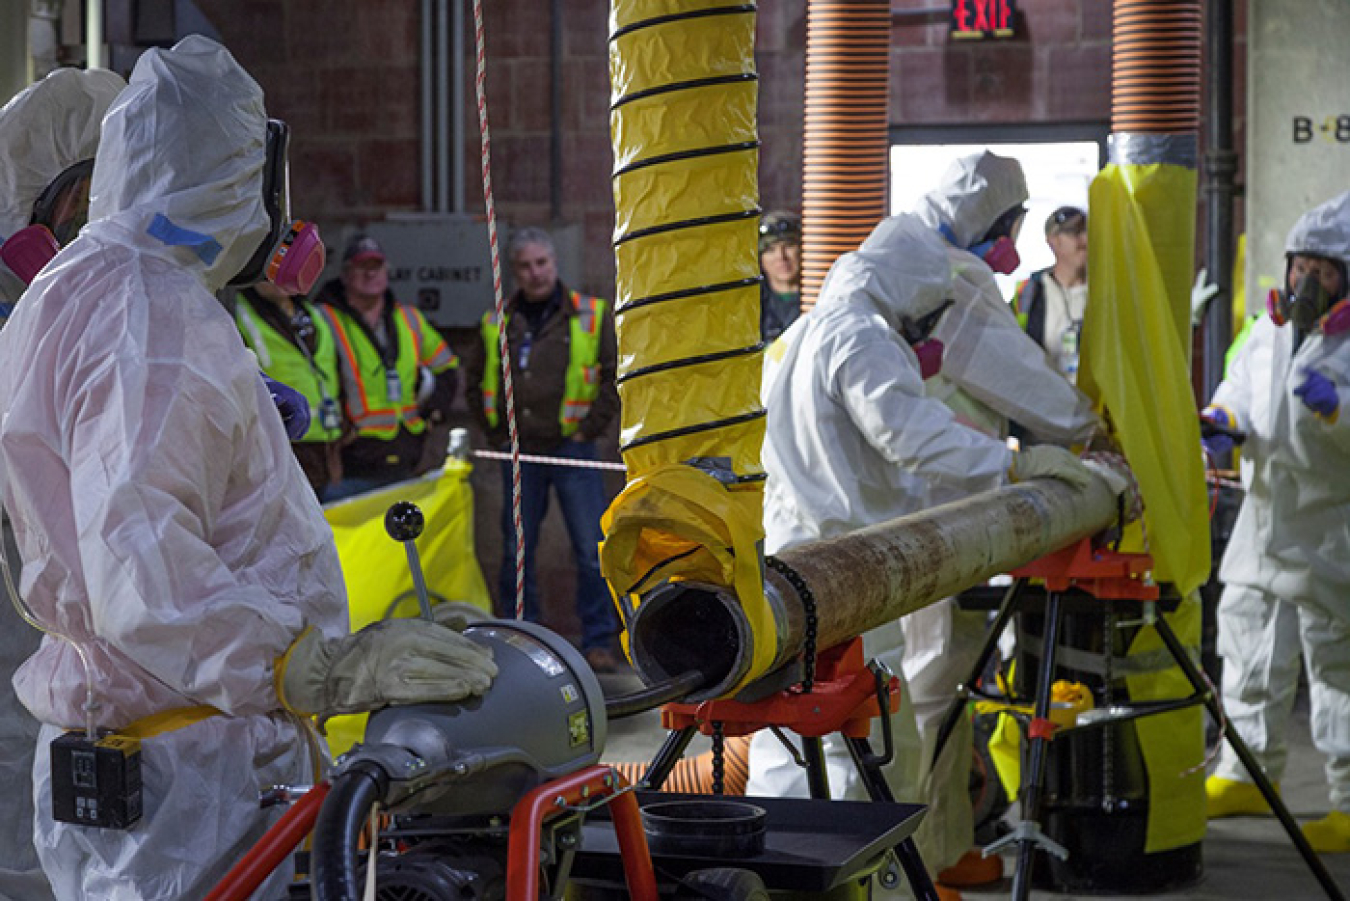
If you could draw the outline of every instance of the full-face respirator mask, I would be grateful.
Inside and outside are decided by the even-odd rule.
[[[266,154],[263,175],[263,200],[269,219],[269,230],[248,262],[228,283],[234,287],[245,287],[263,281],[271,282],[290,296],[308,294],[326,264],[324,246],[315,225],[290,218],[288,160],[289,128],[279,120],[269,119],[267,123]]]
[[[982,238],[965,249],[985,262],[994,272],[1004,275],[1012,274],[1020,265],[1020,255],[1016,247],[1016,240],[1026,209],[1019,204],[1003,213],[990,227]],[[939,231],[952,245],[961,246],[952,228],[945,224],[939,227]]]
[[[921,378],[926,381],[940,372],[943,358],[944,344],[931,336],[941,317],[954,302],[948,298],[938,308],[918,318],[902,317],[900,329],[901,335],[917,356],[920,368]]]
[[[88,158],[69,166],[50,182],[34,203],[29,225],[0,240],[0,301],[12,305],[43,268],[54,258],[61,248],[72,241],[87,221],[90,185],[94,161]]]
[[[1350,300],[1344,299],[1344,289],[1340,297],[1334,297],[1325,289],[1316,273],[1307,273],[1298,282],[1293,291],[1272,289],[1267,296],[1267,311],[1272,321],[1278,326],[1291,323],[1302,332],[1310,332],[1320,327],[1323,334],[1328,337],[1350,331]],[[1346,281],[1346,273],[1342,271],[1342,286]]]

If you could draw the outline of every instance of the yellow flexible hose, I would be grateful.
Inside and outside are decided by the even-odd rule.
[[[765,413],[759,398],[762,345],[759,328],[757,76],[753,59],[756,6],[717,0],[614,0],[610,21],[611,126],[614,160],[616,287],[615,311],[619,351],[618,386],[622,402],[621,447],[629,474],[629,487],[608,510],[600,562],[626,620],[640,600],[635,590],[656,565],[665,579],[709,578],[706,556],[696,553],[700,543],[680,527],[679,480],[667,484],[668,468],[693,461],[721,460],[720,491],[715,509],[727,504],[725,521],[736,521],[740,547],[761,542],[763,470],[760,461]],[[740,597],[753,627],[771,628],[760,585],[756,597]],[[640,537],[614,541],[627,528]],[[653,517],[651,498],[664,498]],[[666,534],[661,520],[673,523]]]

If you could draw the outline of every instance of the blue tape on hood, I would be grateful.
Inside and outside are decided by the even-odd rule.
[[[937,232],[952,245],[957,247],[961,247],[952,228],[949,224],[943,223],[937,227]]]
[[[145,232],[169,246],[181,246],[189,248],[208,266],[212,264],[223,249],[215,239],[207,235],[178,226],[162,214],[157,214]]]

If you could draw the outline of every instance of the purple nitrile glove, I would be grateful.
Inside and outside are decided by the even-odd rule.
[[[1339,407],[1339,398],[1334,384],[1326,377],[1315,370],[1306,369],[1304,381],[1294,390],[1294,394],[1302,400],[1305,406],[1318,415],[1328,419],[1335,416]]]
[[[281,417],[288,437],[292,442],[300,440],[307,432],[311,419],[309,405],[304,395],[287,385],[261,374],[271,397]]]
[[[1207,453],[1212,457],[1220,457],[1232,451],[1235,445],[1233,438],[1226,434],[1214,432],[1202,437],[1202,444]],[[1201,412],[1200,418],[1226,428],[1234,428],[1235,424],[1227,411],[1221,407],[1210,406]]]

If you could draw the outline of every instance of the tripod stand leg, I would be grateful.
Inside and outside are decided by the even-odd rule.
[[[830,792],[822,739],[818,737],[802,737],[803,753],[806,763],[806,770],[811,798],[829,800]]]
[[[874,760],[869,743],[866,738],[853,738],[845,736],[844,740],[863,784],[870,798],[874,801],[894,803],[894,796],[879,767],[870,761]],[[911,835],[892,848],[918,901],[938,901],[939,897]]]
[[[1345,897],[1330,875],[1320,858],[1308,843],[1296,821],[1272,785],[1261,766],[1237,731],[1231,727],[1225,730],[1226,738],[1283,827],[1295,847],[1329,898],[1335,901],[1345,901]],[[1164,618],[1159,615],[1154,624],[1157,632],[1167,646],[1172,656],[1195,690],[1203,696],[1206,707],[1218,722],[1224,721],[1221,704],[1196,668],[1188,653]]]
[[[1018,842],[1017,865],[1013,876],[1012,898],[1016,901],[1026,901],[1030,893],[1032,870],[1040,829],[1047,753],[1050,735],[1043,731],[1048,716],[1061,616],[1061,595],[1057,592],[1048,592],[1047,598],[1044,633],[1035,699],[1033,720],[1028,732],[1029,764],[1020,795],[1022,822],[1031,826]]]
[[[969,675],[961,684],[967,688],[975,685],[997,648],[999,640],[1018,606],[1018,601],[1028,581],[1024,578],[1018,578],[1009,587],[1002,600],[996,617],[986,634],[983,645]],[[933,757],[933,764],[935,765],[965,709],[966,697],[957,696],[947,711],[939,727]]]
[[[691,726],[669,733],[643,777],[643,781],[653,790],[659,790],[684,754],[696,733],[696,728]]]

